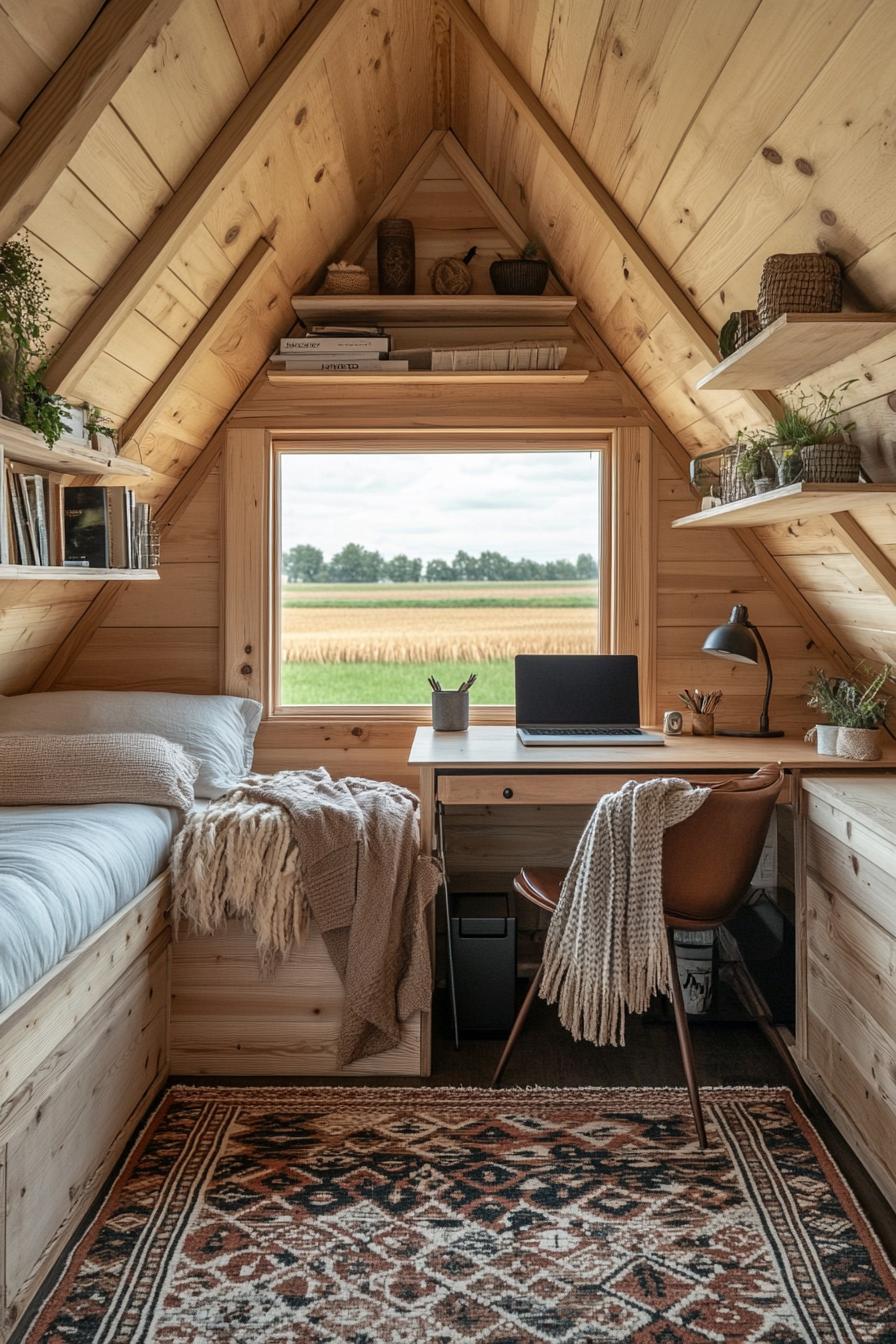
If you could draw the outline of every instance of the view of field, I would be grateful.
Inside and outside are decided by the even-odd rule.
[[[421,704],[429,701],[428,673],[434,675],[446,689],[457,687],[472,670],[478,674],[472,698],[482,704],[513,703],[513,657],[517,652],[584,653],[596,651],[597,610],[596,581],[559,581],[411,583],[284,583],[282,590],[281,652],[283,661],[281,697],[284,704]]]

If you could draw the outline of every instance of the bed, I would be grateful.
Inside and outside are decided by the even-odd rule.
[[[180,814],[174,809],[136,804],[107,803],[77,806],[0,808],[0,1011],[4,1010],[130,902],[167,867],[170,846],[180,824]]]

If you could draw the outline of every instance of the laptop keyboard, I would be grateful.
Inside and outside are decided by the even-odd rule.
[[[525,730],[530,736],[568,736],[572,737],[583,736],[640,736],[642,732],[641,728],[623,727],[599,727],[583,728],[529,728]]]

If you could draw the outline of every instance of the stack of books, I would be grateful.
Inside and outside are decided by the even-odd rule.
[[[130,488],[115,486],[63,486],[58,474],[30,472],[20,465],[6,461],[0,481],[0,563],[45,567],[58,566],[81,568],[154,568],[156,543],[150,505],[137,503]]]
[[[281,371],[346,373],[359,372],[389,373],[408,370],[408,360],[390,358],[391,337],[379,326],[336,325],[311,326],[304,336],[281,338],[279,355],[272,357],[272,365]]]

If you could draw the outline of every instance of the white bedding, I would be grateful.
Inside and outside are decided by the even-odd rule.
[[[135,804],[110,803],[78,806],[0,807],[0,1010],[4,1009],[136,895],[167,866],[171,842],[180,825],[180,814],[173,809]]]

